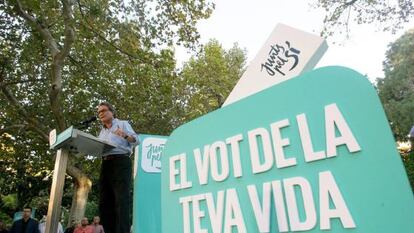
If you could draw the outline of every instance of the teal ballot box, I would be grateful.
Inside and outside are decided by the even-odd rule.
[[[143,135],[139,135],[140,144],[135,148],[134,159],[134,177],[133,212],[133,226],[132,228],[134,233],[161,233],[161,159],[165,146],[168,137],[155,135]]]
[[[323,67],[263,90],[192,121],[176,129],[169,138],[162,159],[162,232],[175,233],[228,233],[293,232],[412,233],[414,228],[414,200],[405,171],[387,120],[375,89],[363,75],[345,67]]]

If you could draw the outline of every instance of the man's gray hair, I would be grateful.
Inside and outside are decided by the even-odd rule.
[[[114,107],[108,102],[102,102],[100,103],[99,103],[98,107],[101,106],[106,106],[110,112],[111,111],[113,113],[113,117],[116,118],[116,111]]]

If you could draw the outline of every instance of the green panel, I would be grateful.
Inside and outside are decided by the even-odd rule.
[[[189,205],[189,232],[196,232],[195,227],[201,232],[242,232],[244,224],[247,233],[260,232],[258,224],[252,206],[254,202],[248,193],[247,185],[255,185],[261,206],[263,202],[263,184],[272,181],[276,188],[270,194],[270,218],[261,218],[269,221],[270,232],[283,232],[283,223],[277,223],[285,218],[276,214],[275,201],[279,211],[283,206],[290,233],[302,224],[308,222],[303,232],[325,232],[326,222],[330,224],[330,232],[388,233],[392,232],[405,233],[414,232],[414,199],[388,123],[376,92],[371,83],[362,75],[350,69],[341,67],[325,67],[308,73],[267,89],[247,98],[201,117],[176,129],[170,137],[162,161],[162,226],[165,231],[171,233],[185,232],[183,222],[185,205],[180,204],[180,198]],[[196,167],[195,150],[199,148],[202,154],[206,145],[218,147],[226,143],[226,139],[238,135],[243,138],[239,143],[242,175],[235,178],[234,154],[229,143],[225,146],[227,153],[221,149],[205,154],[217,159],[228,158],[229,173],[226,177],[225,163],[218,162],[216,171],[210,164],[208,171],[208,183],[204,185],[200,184]],[[260,159],[254,160],[248,145],[255,145],[253,140],[249,139],[248,132],[262,127],[269,136],[271,144],[270,149],[272,159],[268,170],[254,174],[252,168],[252,161],[264,163],[263,137],[257,137]],[[306,163],[303,143],[306,138],[300,136],[298,122],[304,122],[296,118],[305,113],[312,147],[315,152],[322,151],[323,159]],[[280,130],[281,137],[286,141],[278,141],[276,133],[272,134],[271,124],[283,123],[283,119],[288,121],[288,125]],[[281,163],[274,160],[283,153],[286,159],[296,159],[296,164],[288,167],[277,168]],[[342,116],[351,135],[335,146],[335,139],[344,139],[346,128],[338,126]],[[176,185],[185,186],[186,181],[191,182],[191,187],[170,191],[170,175]],[[224,191],[224,208],[217,208],[218,191]],[[333,113],[336,108],[339,112],[334,124],[330,123],[325,114]],[[326,157],[328,144],[337,149],[336,156]],[[237,219],[237,204],[239,204],[242,218],[238,225],[232,223],[232,219]],[[210,213],[223,213],[212,225]],[[208,208],[206,200],[211,194],[213,198],[214,208]],[[322,214],[330,211],[341,210],[338,216]],[[290,140],[288,145],[283,147],[281,152],[277,150],[283,143],[287,143],[286,139]],[[299,224],[294,222],[295,210],[299,215]],[[222,227],[213,231],[212,226],[216,225],[221,221]],[[300,180],[302,185],[291,185],[293,180]],[[297,207],[287,202],[287,197],[292,198]],[[322,178],[334,180],[330,186]],[[326,124],[333,125],[333,130],[327,130]],[[283,200],[275,199],[281,191]],[[332,140],[327,140],[329,132],[333,133]],[[171,157],[177,159],[170,168]],[[279,183],[283,186],[281,190],[275,185]],[[231,195],[234,188],[237,199]],[[305,189],[310,186],[310,195]],[[178,159],[179,154],[184,154],[182,158]],[[353,223],[346,222],[350,217]],[[230,231],[224,231],[227,225]],[[334,192],[337,187],[339,195]],[[316,219],[311,218],[313,212]],[[293,195],[288,193],[293,189]]]
[[[134,205],[133,210],[133,229],[134,233],[161,233],[161,205],[160,201],[161,197],[161,169],[156,160],[158,160],[162,155],[166,141],[168,137],[155,135],[146,135],[140,134],[139,137],[141,144],[136,147],[136,153],[138,153],[138,157],[137,161],[134,161],[136,168],[136,173],[134,181],[134,188],[133,201]]]

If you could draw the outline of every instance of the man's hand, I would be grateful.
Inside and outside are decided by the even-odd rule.
[[[123,138],[126,138],[124,137],[128,136],[120,127],[119,129],[119,125],[118,127],[114,133],[115,134]]]
[[[126,133],[118,126],[117,130],[113,133],[123,138],[129,142],[133,142],[132,143],[136,141],[136,139],[135,138],[130,136]]]

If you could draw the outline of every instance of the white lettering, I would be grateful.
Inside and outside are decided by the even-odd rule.
[[[180,158],[180,155],[174,155],[176,156],[171,156],[169,159],[169,179],[170,177],[169,187],[170,191],[174,191],[179,189],[180,187],[180,185],[175,182],[176,178],[176,177],[179,173],[179,170],[175,167],[176,163]]]
[[[218,191],[217,196],[217,202],[216,207],[215,207],[212,193],[207,193],[206,196],[206,201],[210,219],[211,223],[211,228],[213,232],[214,233],[221,233],[222,231],[222,222],[224,206],[224,191]]]
[[[294,177],[283,180],[284,188],[286,197],[286,201],[290,223],[291,231],[304,231],[312,229],[316,224],[317,219],[314,201],[312,192],[310,184],[305,178],[301,177]],[[300,220],[294,186],[299,186],[303,200],[303,204],[305,213],[305,220],[303,221]]]
[[[178,155],[172,156],[169,159],[169,179],[170,183],[169,185],[170,191],[175,191],[175,190],[188,188],[192,186],[192,183],[187,180],[186,159],[186,155],[187,154],[183,153]],[[180,183],[178,184],[175,182],[177,174],[178,175],[180,175]],[[179,161],[180,165],[179,171],[176,167],[176,162]]]
[[[259,232],[264,232],[266,233],[270,231],[270,216],[271,186],[271,182],[267,182],[263,184],[262,200],[262,204],[260,204],[260,203],[257,191],[255,185],[249,185],[247,186],[248,192],[253,209],[256,221],[257,226],[259,230]]]
[[[279,232],[288,232],[289,230],[285,207],[284,196],[283,197],[281,182],[278,180],[272,182],[272,187],[273,195],[275,206],[278,224]]]
[[[194,195],[192,198],[193,206],[193,219],[194,229],[194,233],[205,233],[209,232],[205,229],[201,228],[201,217],[202,219],[205,215],[204,211],[200,210],[199,202],[202,200],[206,199],[205,198],[204,194],[200,194],[198,195]]]
[[[232,156],[232,160],[234,177],[241,177],[242,175],[242,168],[240,158],[240,151],[239,146],[240,142],[243,138],[242,134],[239,134],[232,137],[226,139],[226,143],[231,145]]]
[[[280,130],[285,127],[289,126],[289,122],[287,118],[283,120],[279,121],[271,124],[270,127],[271,127],[271,131],[275,153],[276,164],[277,168],[282,168],[291,166],[296,165],[296,158],[285,158],[283,147],[288,146],[290,143],[288,138],[282,138]]]
[[[329,171],[319,172],[319,188],[320,210],[320,229],[325,230],[331,230],[330,218],[339,218],[344,228],[356,228],[354,221],[339,189],[331,172]],[[330,209],[330,199],[336,208],[334,209]]]
[[[270,169],[273,165],[273,155],[271,146],[270,137],[268,131],[264,128],[258,128],[248,132],[249,145],[250,151],[251,162],[252,166],[252,170],[254,174],[264,172]],[[263,147],[264,161],[261,165],[260,160],[257,138],[259,135],[261,138],[262,143]]]
[[[205,145],[204,147],[204,151],[203,156],[202,156],[199,148],[194,149],[194,155],[197,173],[198,175],[200,185],[204,185],[207,184],[208,180],[209,161],[210,153],[209,145]]]
[[[238,228],[236,232],[242,233],[246,233],[246,227],[243,218],[242,212],[240,206],[239,200],[236,192],[235,189],[228,189],[226,193],[226,207],[225,216],[224,233],[233,233],[232,228],[234,227]]]
[[[310,162],[323,159],[326,157],[325,152],[324,150],[316,152],[314,151],[311,138],[307,121],[306,115],[304,113],[296,116],[299,130],[302,146],[302,147],[304,151],[304,157],[306,162]]]
[[[190,233],[190,213],[189,202],[190,202],[192,198],[191,196],[189,197],[181,197],[179,200],[179,201],[182,205],[183,213],[183,223],[184,233]]]
[[[361,149],[358,143],[343,116],[338,108],[336,104],[332,104],[325,106],[325,125],[326,135],[327,157],[333,157],[337,155],[337,151],[336,148],[340,145],[346,144],[347,147],[350,152],[356,152],[361,150]],[[336,133],[335,125],[342,136],[336,137]]]
[[[211,172],[212,179],[218,182],[220,182],[226,179],[229,175],[229,163],[228,159],[227,148],[225,143],[221,141],[217,141],[212,144],[210,148],[210,152]],[[221,168],[221,174],[219,171],[219,166],[217,157],[219,153]]]

